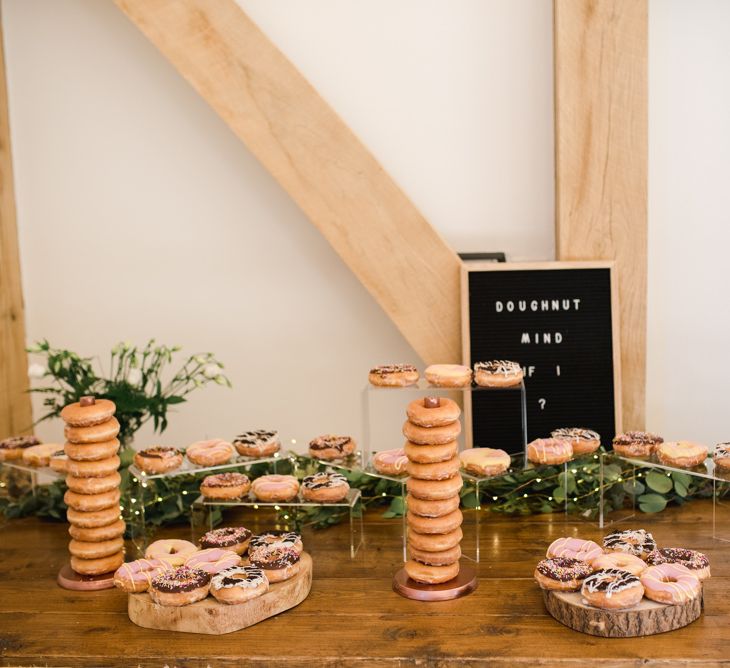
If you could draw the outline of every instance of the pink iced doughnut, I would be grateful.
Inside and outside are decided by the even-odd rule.
[[[570,460],[573,456],[573,446],[569,441],[552,438],[538,438],[527,445],[527,458],[531,463],[541,465],[554,465],[561,464]]]
[[[240,565],[241,561],[241,557],[233,551],[216,548],[208,548],[195,553],[186,560],[185,566],[189,568],[202,570],[212,575],[220,572],[226,569]]]
[[[198,551],[197,546],[188,541],[175,539],[157,540],[149,545],[146,550],[144,555],[146,559],[160,559],[168,562],[174,566],[181,566],[189,556]]]
[[[658,602],[676,605],[684,603],[696,597],[701,591],[701,584],[699,579],[686,567],[679,564],[667,563],[648,567],[641,577],[641,583],[644,587],[646,597]]]
[[[602,549],[599,545],[592,541],[575,538],[564,537],[555,540],[548,548],[546,555],[547,558],[573,558],[585,561],[591,562],[603,553]]]
[[[113,579],[115,586],[126,592],[134,593],[147,591],[153,578],[162,573],[167,571],[171,571],[175,569],[169,562],[158,559],[138,559],[138,560],[122,564],[114,574]]]

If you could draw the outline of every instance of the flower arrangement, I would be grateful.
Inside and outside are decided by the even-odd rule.
[[[128,342],[119,343],[112,348],[106,373],[98,359],[83,357],[69,350],[53,348],[46,339],[27,349],[30,354],[41,356],[44,361],[30,364],[29,373],[30,378],[47,380],[49,384],[31,388],[31,392],[44,395],[43,405],[49,410],[37,422],[57,417],[64,406],[79,400],[84,394],[112,400],[117,408],[115,416],[120,423],[119,439],[124,447],[130,443],[135,432],[151,419],[155,431],[162,434],[168,425],[168,412],[171,407],[185,402],[190,393],[210,383],[230,387],[231,383],[223,372],[223,366],[212,353],[201,353],[189,356],[180,366],[174,369],[174,355],[182,349],[178,346],[159,345],[151,338],[144,347],[137,347]]]

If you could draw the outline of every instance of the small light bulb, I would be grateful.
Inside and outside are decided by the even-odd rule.
[[[494,496],[491,498],[495,501],[499,500],[498,499],[498,496]]]
[[[280,506],[276,505],[274,507],[276,511],[279,511],[280,510]]]

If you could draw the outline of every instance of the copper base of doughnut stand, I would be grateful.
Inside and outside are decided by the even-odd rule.
[[[59,586],[65,589],[79,591],[93,591],[114,588],[113,576],[114,572],[93,576],[87,576],[79,574],[72,570],[69,563],[65,563],[59,571],[57,578],[57,582]]]
[[[447,583],[431,585],[418,583],[409,577],[403,567],[393,575],[393,590],[406,598],[422,601],[442,601],[456,599],[472,593],[477,587],[478,583],[475,569],[469,565],[461,565],[458,576]]]

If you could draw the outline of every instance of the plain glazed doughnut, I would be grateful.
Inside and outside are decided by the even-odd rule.
[[[134,561],[122,564],[117,570],[114,575],[114,585],[126,592],[131,593],[135,593],[147,591],[154,577],[164,572],[174,571],[174,567],[166,561],[155,559],[150,560],[146,559],[139,559]]]
[[[120,519],[120,511],[119,507],[111,507],[99,511],[87,512],[79,511],[72,508],[68,508],[67,513],[67,519],[70,524],[83,528],[93,528],[106,526],[115,522]]]
[[[428,552],[409,546],[408,550],[411,559],[429,565],[439,566],[448,565],[459,561],[461,557],[461,547],[457,545],[449,549],[437,552]]]
[[[231,460],[236,454],[236,450],[232,444],[222,439],[208,439],[210,440],[199,441],[192,444],[186,449],[185,454],[189,461],[194,464],[207,467],[225,464]]]
[[[612,552],[599,556],[590,563],[595,570],[615,569],[627,571],[636,576],[640,576],[647,567],[647,564],[639,557],[626,552]]]
[[[546,554],[546,558],[561,558],[559,557],[573,558],[589,562],[601,555],[603,551],[599,545],[593,541],[576,538],[564,537],[555,540],[548,548]]]
[[[410,476],[422,480],[442,480],[453,477],[460,469],[461,463],[458,457],[453,457],[452,459],[441,462],[423,464],[409,461],[407,465],[407,471]]]
[[[557,429],[551,432],[551,437],[557,439],[569,442],[573,448],[573,454],[576,456],[588,454],[597,450],[600,446],[600,435],[596,432],[589,429],[573,427],[574,428],[563,428]]]
[[[667,563],[679,564],[688,568],[690,572],[702,581],[710,577],[710,567],[709,560],[706,555],[700,552],[693,550],[681,548],[662,548],[653,551],[646,558],[647,563],[651,565],[659,565]]]
[[[552,438],[548,439],[537,439],[528,444],[527,449],[527,459],[534,464],[543,465],[555,465],[564,463],[570,460],[573,456],[573,450],[572,446],[569,442],[557,439]]]
[[[511,458],[509,454],[503,450],[499,449],[485,448],[470,448],[459,453],[459,458],[463,469],[471,474],[481,476],[493,476],[501,474],[508,470],[511,465]]]
[[[593,573],[593,568],[588,562],[572,558],[553,558],[543,560],[539,562],[534,573],[534,577],[539,586],[543,589],[561,591],[578,591],[586,577]]]
[[[458,420],[461,413],[459,406],[452,400],[446,397],[425,397],[411,401],[408,405],[406,411],[409,421],[417,426],[430,428],[442,426],[450,424]]]
[[[713,459],[716,469],[722,471],[730,471],[730,443],[720,443],[715,446],[713,453]]]
[[[0,461],[11,461],[21,459],[24,451],[26,449],[40,444],[40,440],[34,436],[16,436],[0,441]]]
[[[411,559],[405,563],[404,568],[409,577],[417,582],[425,584],[438,584],[447,582],[455,578],[459,572],[459,563],[458,561],[451,564],[439,566],[425,564]]]
[[[118,471],[115,471],[105,476],[90,478],[81,478],[70,475],[66,476],[66,484],[69,490],[81,494],[93,495],[111,491],[120,487],[121,481],[121,476]]]
[[[644,594],[644,588],[639,578],[626,571],[615,569],[607,569],[598,571],[584,580],[581,590],[582,596],[586,603],[602,609],[623,609],[632,607],[640,602]]]
[[[114,555],[124,549],[124,540],[120,537],[107,540],[95,542],[86,542],[73,539],[70,541],[68,547],[70,554],[81,559],[98,559]]]
[[[703,463],[707,457],[708,453],[707,447],[703,445],[687,441],[680,441],[676,442],[664,442],[658,445],[655,451],[658,459],[662,464],[682,468],[692,468]]]
[[[70,565],[73,571],[82,575],[100,575],[113,572],[124,562],[124,553],[121,551],[113,555],[96,559],[81,559],[72,555],[70,558]]]
[[[426,368],[424,374],[429,383],[438,387],[464,387],[471,385],[472,375],[472,370],[468,367],[462,365],[452,364],[435,364]]]
[[[76,444],[68,442],[64,445],[64,453],[71,459],[78,461],[94,461],[107,459],[117,454],[120,446],[119,440],[115,438],[107,441],[103,441],[96,443],[80,444]]]
[[[211,577],[209,573],[198,569],[192,569],[182,566],[172,571],[162,572],[153,578],[148,591],[152,600],[159,605],[177,607],[187,605],[203,599],[208,595]]]
[[[415,366],[408,364],[394,364],[390,365],[383,365],[377,366],[371,369],[368,376],[368,380],[372,385],[386,387],[403,387],[417,383],[419,378],[419,373]]]
[[[85,528],[69,524],[68,531],[72,538],[79,541],[88,542],[97,542],[109,540],[123,535],[126,528],[126,524],[122,519],[118,519],[117,521],[105,526],[90,528]]]
[[[72,476],[81,478],[88,477],[106,477],[117,471],[120,465],[120,461],[119,456],[115,455],[110,458],[96,461],[78,461],[68,458],[66,466],[67,473]]]
[[[265,502],[286,502],[291,501],[296,498],[299,491],[299,482],[296,477],[289,475],[265,475],[254,480],[252,487],[252,491],[256,499]]]
[[[78,444],[85,444],[106,441],[116,438],[120,430],[120,425],[116,418],[112,418],[103,423],[87,427],[74,427],[67,424],[64,429],[64,434],[66,441]]]
[[[641,575],[641,583],[644,588],[646,597],[657,602],[673,605],[683,604],[699,595],[702,588],[699,578],[684,566],[678,563],[666,563],[658,565],[651,566]]]
[[[427,428],[418,426],[407,420],[403,426],[403,434],[407,440],[415,444],[426,445],[435,445],[448,443],[455,440],[461,432],[461,425],[459,421],[444,426]]]
[[[443,534],[448,533],[461,526],[463,519],[462,513],[458,508],[445,515],[434,517],[425,517],[417,515],[411,512],[407,512],[407,520],[408,524],[416,533],[423,534]]]
[[[420,480],[416,478],[409,477],[406,482],[407,490],[411,495],[420,499],[431,500],[444,500],[458,494],[462,487],[463,483],[460,473],[458,473],[452,477],[444,480]]]
[[[300,553],[292,548],[269,548],[264,550],[258,549],[249,554],[249,558],[251,565],[262,569],[267,578],[270,583],[280,582],[288,579],[296,575],[301,566],[300,557]]]
[[[458,494],[442,500],[426,500],[417,498],[410,494],[406,494],[406,505],[409,512],[424,517],[439,517],[450,513],[459,508],[460,504],[460,498]]]
[[[446,534],[420,534],[409,528],[407,535],[408,545],[420,550],[430,552],[439,552],[447,550],[459,545],[463,537],[461,526],[453,531]]]
[[[215,574],[227,569],[240,565],[241,561],[241,556],[230,550],[219,548],[208,548],[196,552],[190,556],[185,560],[184,565],[192,569],[199,569],[211,574]]]
[[[238,453],[243,456],[250,457],[267,457],[272,455],[280,450],[281,445],[277,430],[256,430],[242,433],[235,437],[232,443]]]
[[[404,447],[405,454],[409,460],[418,463],[431,463],[449,460],[456,455],[458,451],[458,442],[455,440],[444,444],[430,445],[415,444],[407,440]]]
[[[51,456],[64,448],[60,445],[55,443],[45,443],[27,447],[22,452],[22,459],[24,464],[29,466],[40,467],[49,466],[50,462]]]
[[[227,473],[216,474],[205,477],[201,483],[200,488],[200,492],[204,497],[212,499],[232,499],[244,497],[252,487],[250,480],[246,475],[236,472],[225,472]]]
[[[651,433],[640,431],[629,431],[615,436],[612,442],[613,449],[619,456],[644,458],[650,456],[658,445],[663,442],[663,438]]]
[[[87,427],[103,423],[109,420],[114,415],[116,407],[112,401],[105,399],[97,399],[92,396],[83,396],[78,402],[67,405],[60,411],[60,416],[64,422],[74,427]]]
[[[88,512],[103,510],[107,508],[114,507],[118,508],[120,499],[120,490],[117,488],[110,491],[97,494],[80,494],[71,490],[66,491],[64,497],[64,501],[68,507],[79,511]]]
[[[637,530],[617,530],[606,535],[603,540],[603,547],[606,552],[623,552],[632,554],[644,560],[657,546],[652,534],[642,529]]]
[[[239,555],[243,555],[248,548],[252,533],[250,530],[244,527],[223,527],[208,532],[199,539],[201,549],[216,547],[232,551]]]
[[[372,461],[373,468],[379,473],[383,475],[398,476],[402,475],[406,473],[406,465],[408,462],[408,458],[405,453],[405,450],[401,448],[379,451],[374,454]]]
[[[309,442],[309,453],[310,457],[329,461],[343,459],[353,454],[356,448],[355,440],[348,436],[322,435]]]
[[[176,448],[169,446],[156,446],[136,452],[134,456],[134,463],[142,472],[152,475],[156,475],[177,469],[183,464],[183,456],[181,451]]]
[[[301,483],[302,498],[305,500],[323,503],[334,503],[339,502],[346,498],[350,488],[347,478],[341,473],[329,471],[315,473],[311,475],[304,477]]]
[[[167,561],[174,566],[182,566],[189,557],[198,552],[198,548],[192,543],[186,540],[172,539],[165,539],[152,542],[147,548],[144,555],[146,559],[159,559]]]
[[[234,567],[220,572],[212,577],[210,591],[216,600],[228,604],[239,604],[262,595],[269,589],[269,582],[262,569],[252,566]]]
[[[501,388],[508,387],[512,387],[520,384],[523,378],[523,370],[519,363],[513,361],[501,360],[493,360],[486,362],[478,362],[474,364],[474,375],[476,384],[480,386]]]

